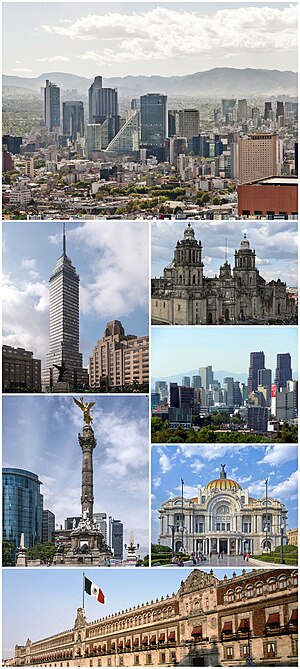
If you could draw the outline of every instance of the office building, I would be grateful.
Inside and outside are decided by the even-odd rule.
[[[26,548],[33,547],[35,543],[42,541],[43,503],[43,497],[40,492],[41,482],[36,474],[29,471],[15,468],[3,468],[2,473],[2,486],[3,520],[2,539],[14,544],[15,548],[19,548],[20,542],[21,534],[24,533]]]
[[[109,143],[106,149],[107,152],[111,152],[122,155],[123,154],[127,155],[128,154],[137,153],[139,149],[140,131],[140,118],[139,111],[135,109],[131,114],[128,119]]]
[[[250,352],[250,364],[248,378],[248,392],[249,394],[253,391],[257,390],[257,387],[259,383],[259,370],[265,369],[265,356],[264,352],[260,351],[261,352]]]
[[[153,93],[149,93],[141,96],[140,100],[141,138],[141,145],[146,148],[149,152],[160,160],[164,159],[165,147],[165,142],[168,135],[168,123],[167,100],[167,96]]]
[[[239,184],[250,183],[262,179],[280,174],[279,140],[275,133],[261,133],[257,132],[243,136],[238,139],[238,172],[237,177]]]
[[[297,666],[298,660],[297,640],[298,622],[298,570],[279,565],[277,569],[246,570],[240,575],[228,573],[223,578],[199,569],[191,570],[189,574],[183,570],[181,585],[175,593],[165,595],[149,602],[132,605],[128,599],[128,608],[88,623],[84,608],[78,608],[73,627],[50,636],[44,631],[43,638],[33,642],[28,638],[24,646],[18,637],[11,663],[15,666],[79,666],[92,667],[127,666],[251,666]],[[124,571],[117,582],[121,592],[126,585],[126,575]],[[32,630],[28,627],[25,637],[32,637]],[[157,581],[161,580],[162,573],[159,569]]]
[[[160,397],[160,403],[164,405],[167,401],[168,397],[168,386],[166,382],[164,381],[156,381],[155,384],[155,393],[158,393]]]
[[[21,144],[22,146],[22,139],[24,139],[20,136],[15,136],[7,134],[2,136],[2,147],[6,149],[9,153],[14,154],[20,154]]]
[[[292,380],[293,378],[291,364],[291,355],[288,353],[280,353],[282,354],[277,354],[277,358],[275,374],[275,383],[278,390],[282,389],[287,387],[287,382]]]
[[[260,498],[254,498],[247,488],[227,476],[225,465],[221,465],[221,470],[218,477],[211,481],[198,485],[198,493],[196,497],[190,498],[183,496],[183,510],[182,506],[182,497],[178,495],[161,504],[159,511],[160,521],[159,543],[163,546],[167,546],[177,552],[182,546],[182,539],[185,552],[189,553],[201,551],[207,556],[223,553],[229,556],[238,556],[245,552],[253,554],[260,554],[267,548],[272,550],[280,545],[281,535],[281,524],[284,523],[284,537],[286,542],[285,534],[287,510],[283,502],[273,498],[268,501],[268,508],[267,512],[269,528],[267,540],[265,531],[266,519],[266,508],[264,502],[264,495]]]
[[[96,76],[92,85],[90,86],[88,94],[89,106],[89,124],[102,124],[106,123],[108,127],[108,141],[106,146],[108,145],[119,130],[120,120],[118,109],[118,94],[116,89],[102,87],[102,76]]]
[[[271,395],[272,375],[272,371],[271,369],[267,369],[263,368],[265,369],[259,369],[258,372],[258,387],[260,386],[266,388],[267,392],[266,397],[267,406],[270,406]]]
[[[190,379],[190,377],[188,376],[183,376],[182,379],[182,386],[189,387],[191,386]]]
[[[135,335],[125,335],[125,331],[120,321],[115,320],[107,323],[103,338],[98,341],[89,359],[89,382],[92,389],[102,388],[107,389],[115,387],[127,386],[131,384],[142,386],[149,384],[149,336],[138,337]]]
[[[248,406],[247,411],[247,425],[248,429],[255,432],[266,433],[268,428],[268,423],[270,415],[270,408],[263,406]]]
[[[107,514],[105,513],[99,513],[95,512],[97,513],[93,513],[93,520],[94,522],[98,527],[100,531],[103,536],[105,542],[107,545]]]
[[[116,520],[109,516],[109,546],[113,551],[114,558],[119,560],[123,560],[123,524],[120,520]]]
[[[63,244],[62,253],[55,265],[49,280],[50,339],[49,344],[49,352],[46,356],[46,367],[42,372],[42,385],[44,391],[70,391],[86,387],[88,383],[88,374],[82,365],[82,355],[79,350],[79,277],[76,270],[66,252],[66,236],[64,225],[62,240]]]
[[[239,101],[238,99],[237,110],[237,120],[239,121],[246,120],[248,116],[248,112],[247,101],[246,99],[240,99]]]
[[[17,348],[3,344],[2,351],[2,388],[3,392],[41,392],[41,360],[33,358],[33,353],[22,348]]]
[[[236,99],[222,99],[221,104],[222,115],[224,118],[226,122],[228,122],[232,116],[233,110],[235,109],[236,103]]]
[[[51,511],[47,510],[43,510],[42,523],[42,542],[54,542],[55,522],[55,516]]]
[[[271,413],[278,421],[291,423],[297,416],[297,390],[290,390],[286,387],[277,390],[275,383],[272,394],[271,407]]]
[[[181,137],[185,137],[188,141],[193,137],[199,134],[200,114],[198,109],[184,109],[178,111],[178,130],[177,134]]]
[[[82,101],[67,101],[63,103],[63,134],[71,138],[72,140],[76,140],[77,136],[84,137],[84,109]]]
[[[214,378],[214,374],[212,368],[212,366],[208,366],[206,367],[200,367],[198,371],[199,371],[199,375],[201,379],[203,389],[209,389],[210,385],[213,384]]]
[[[284,117],[285,112],[284,107],[284,102],[282,101],[277,101],[276,108],[276,121],[279,121],[280,117]]]
[[[272,104],[270,101],[266,101],[264,107],[264,120],[268,120],[272,119]]]
[[[45,125],[50,133],[51,132],[60,127],[60,88],[56,84],[52,83],[48,80],[46,80],[46,85],[44,89],[44,111]]]

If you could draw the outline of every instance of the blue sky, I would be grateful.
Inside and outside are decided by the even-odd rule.
[[[56,523],[63,524],[66,516],[80,516],[81,476],[81,451],[77,436],[83,425],[82,414],[70,396],[20,396],[3,398],[3,455],[2,462],[4,467],[15,467],[32,471],[37,474],[42,482],[41,491],[44,497],[44,506],[56,514]],[[93,409],[93,427],[97,443],[94,453],[94,512],[105,512],[124,523],[124,543],[128,542],[130,529],[134,529],[135,539],[140,545],[142,554],[148,553],[148,525],[149,521],[148,480],[148,400],[145,396],[132,397],[86,396],[85,401],[93,400],[97,402]]]
[[[82,570],[55,570],[50,568],[38,570],[26,569],[19,570],[4,569],[2,581],[3,585],[3,636],[2,641],[4,658],[13,656],[15,644],[25,644],[28,636],[33,642],[73,627],[76,615],[77,608],[82,606]],[[100,570],[85,570],[86,576],[97,584],[103,590],[106,600],[105,604],[101,605],[92,597],[85,595],[85,610],[88,622],[161,597],[178,591],[182,580],[187,578],[190,570],[182,568],[178,570],[144,569],[122,570],[104,568]],[[214,574],[221,579],[226,575],[230,578],[233,570],[217,569]],[[234,569],[238,576],[242,569]]]
[[[4,42],[3,71],[7,74],[31,77],[46,72],[70,72],[83,76],[92,77],[99,73],[106,77],[143,74],[178,75],[219,67],[258,67],[297,70],[297,7],[295,3],[187,2],[129,2],[91,3],[87,2],[65,3],[6,3],[3,9],[3,32]],[[12,36],[14,41],[14,50],[10,49]]]
[[[266,368],[275,370],[277,353],[290,352],[292,359],[292,367],[294,378],[297,378],[297,327],[283,326],[214,326],[168,327],[158,326],[152,328],[152,376],[156,378],[163,378],[175,374],[187,372],[203,366],[212,365],[214,370],[225,370],[229,372],[244,373],[248,376],[248,371],[251,351],[264,351]]]
[[[292,528],[297,527],[297,503],[298,495],[297,446],[293,444],[277,444],[268,446],[212,444],[206,445],[192,445],[186,444],[175,446],[152,446],[152,541],[157,542],[159,530],[158,510],[162,502],[181,495],[181,477],[184,481],[184,497],[188,498],[197,497],[198,486],[204,487],[209,481],[219,477],[220,464],[226,464],[227,477],[236,480],[244,489],[248,488],[250,495],[258,499],[265,497],[265,479],[269,481],[268,494],[284,503],[288,510],[288,526]]]
[[[83,223],[66,222],[67,240],[67,252],[80,277],[80,350],[84,355],[84,365],[88,363],[94,345],[103,335],[106,324],[109,320],[118,319],[124,324],[126,334],[144,335],[148,333],[148,222],[90,221]],[[32,351],[44,364],[49,345],[49,327],[48,282],[54,265],[62,250],[62,222],[3,222],[3,331],[3,342],[13,346],[20,346]]]
[[[220,265],[224,263],[227,238],[227,258],[233,269],[234,265],[234,254],[239,248],[245,232],[251,247],[256,253],[256,266],[262,277],[268,281],[279,278],[290,286],[296,286],[298,282],[298,267],[297,262],[298,246],[297,223],[293,221],[250,221],[235,222],[225,221],[193,221],[192,226],[195,232],[195,238],[202,242],[202,260],[204,264],[204,276],[211,277],[219,274]],[[163,270],[172,260],[177,241],[182,239],[186,223],[174,221],[156,221],[151,224],[152,265],[151,272],[152,277],[162,276]]]

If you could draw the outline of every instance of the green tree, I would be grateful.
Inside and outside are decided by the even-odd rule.
[[[54,543],[48,541],[43,543],[36,543],[32,548],[28,549],[28,558],[31,560],[41,560],[41,562],[52,562],[53,558],[56,553],[57,549]]]
[[[2,543],[2,566],[6,567],[15,565],[15,547],[13,543],[5,540]]]

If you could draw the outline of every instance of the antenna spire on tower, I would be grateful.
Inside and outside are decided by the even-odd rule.
[[[66,256],[66,239],[65,226],[65,222],[63,222],[63,255]]]
[[[227,264],[227,236],[225,239],[225,261]]]

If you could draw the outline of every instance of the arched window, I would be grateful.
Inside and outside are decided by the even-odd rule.
[[[263,593],[263,583],[261,582],[257,582],[255,586],[256,590],[256,595],[262,595]]]
[[[276,590],[276,582],[275,578],[273,578],[268,580],[269,592],[275,592]]]
[[[242,590],[241,588],[237,588],[235,592],[236,594],[236,600],[238,600],[238,601],[242,599]]]
[[[253,597],[254,592],[253,587],[251,584],[247,586],[246,590],[246,594],[247,598],[249,598]]]
[[[233,590],[229,590],[227,593],[228,602],[233,602],[234,600],[234,594]]]
[[[281,575],[278,579],[278,583],[280,591],[282,589],[286,589],[288,586],[288,580],[286,575]]]
[[[293,580],[293,586],[298,586],[298,572],[293,572],[292,576]]]

